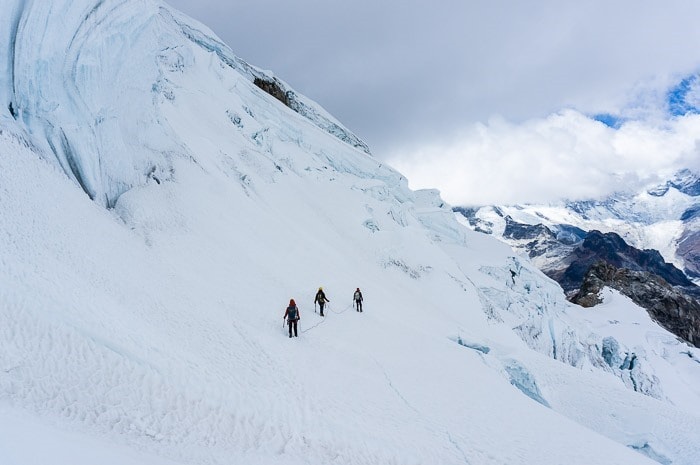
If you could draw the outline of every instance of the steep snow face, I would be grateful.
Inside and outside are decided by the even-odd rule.
[[[601,320],[586,320],[589,311],[568,304],[557,285],[502,243],[464,228],[434,190],[410,191],[404,178],[319,122],[326,116],[294,111],[252,84],[258,70],[239,63],[200,27],[157,2],[104,2],[94,11],[84,2],[17,2],[18,32],[43,18],[48,35],[37,34],[49,68],[58,63],[44,37],[80,37],[80,31],[94,30],[87,43],[130,40],[157,47],[150,59],[121,50],[126,63],[141,63],[158,85],[134,91],[128,104],[79,80],[78,93],[94,97],[112,117],[96,124],[92,112],[68,101],[44,109],[52,95],[44,85],[61,86],[60,78],[35,79],[36,92],[12,93],[28,100],[0,121],[0,397],[0,432],[16,421],[20,431],[0,438],[14,465],[37,460],[27,443],[50,447],[54,463],[95,463],[109,450],[123,463],[316,463],[645,464],[654,460],[691,465],[700,455],[697,380],[700,352],[658,334],[659,327],[646,320],[643,332],[608,332]],[[300,336],[290,340],[280,318],[289,299],[295,298],[301,310]],[[91,453],[80,457],[42,435],[79,437]],[[50,141],[71,130],[68,147],[95,148],[64,159]],[[331,301],[325,319],[314,312],[313,295],[322,285]],[[365,293],[364,313],[353,312],[351,298],[356,286]],[[103,49],[91,56],[94,71],[113,58]],[[48,121],[74,122],[55,134]],[[86,197],[87,180],[105,192]],[[160,50],[164,39],[187,41]]]
[[[172,10],[161,2],[142,0],[61,0],[52,2],[12,0],[3,5],[2,33],[0,40],[3,76],[0,82],[0,114],[21,121],[33,140],[46,154],[55,158],[65,172],[78,183],[91,198],[106,206],[113,206],[120,194],[132,187],[142,185],[152,176],[167,177],[175,158],[189,155],[183,150],[178,136],[163,118],[160,108],[163,102],[175,97],[170,76],[193,65],[193,53],[202,49],[212,54],[218,66],[236,71],[252,82],[256,77],[275,82],[287,93],[291,107],[325,130],[348,143],[368,152],[366,145],[318,106],[291,90],[283,82],[241,61],[206,28]],[[201,92],[207,90],[191,86],[190,91]]]

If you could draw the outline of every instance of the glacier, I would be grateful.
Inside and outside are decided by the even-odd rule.
[[[650,320],[644,311],[612,290],[596,312],[569,304],[558,286],[503,243],[464,227],[436,190],[411,191],[404,176],[370,155],[366,146],[319,106],[273,75],[243,62],[208,29],[156,0],[5,1],[0,43],[4,58],[0,97],[0,365],[0,453],[11,465],[50,460],[57,464],[126,463],[290,463],[596,464],[695,463],[700,455],[700,351],[681,342]],[[301,306],[300,338],[287,339],[281,318],[290,297]],[[296,103],[287,106],[255,84],[256,78],[272,82]],[[331,301],[325,319],[314,312],[313,295],[322,285]],[[352,312],[352,293],[357,286],[364,292],[365,312]]]
[[[368,152],[367,146],[319,107],[296,93],[274,76],[251,66],[239,59],[211,33],[192,20],[183,20],[181,15],[160,2],[111,0],[103,1],[53,1],[49,2],[14,0],[2,8],[9,13],[1,24],[4,32],[0,45],[5,58],[2,86],[2,115],[16,118],[41,144],[44,153],[55,158],[62,168],[93,199],[111,208],[120,195],[132,187],[142,185],[156,172],[167,174],[172,169],[173,157],[185,155],[179,137],[164,121],[161,112],[162,103],[174,97],[171,76],[192,65],[192,51],[202,49],[218,57],[217,65],[228,67],[252,82],[257,78],[276,83],[287,92],[292,108],[335,136]],[[148,50],[150,53],[134,54],[132,50]]]

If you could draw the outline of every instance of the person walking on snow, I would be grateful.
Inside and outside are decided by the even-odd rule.
[[[320,316],[324,316],[324,307],[327,302],[330,302],[330,300],[326,298],[326,296],[322,288],[323,287],[319,287],[318,291],[315,297],[314,304],[318,303],[320,310]]]
[[[356,309],[356,311],[360,312],[364,311],[362,309],[363,296],[359,288],[359,286],[354,293],[354,294],[353,298]]]
[[[293,337],[292,336],[292,328],[294,331],[294,336],[298,338],[297,327],[297,323],[300,318],[300,313],[295,303],[294,299],[290,299],[289,305],[286,310],[283,319],[286,317],[289,328],[289,338]]]

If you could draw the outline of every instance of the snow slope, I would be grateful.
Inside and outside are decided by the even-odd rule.
[[[567,303],[559,287],[500,242],[462,227],[435,191],[411,192],[402,176],[306,114],[292,110],[254,86],[246,70],[201,43],[217,41],[211,32],[156,2],[136,1],[10,2],[18,29],[27,33],[15,61],[26,64],[8,95],[14,115],[0,116],[0,433],[0,456],[11,465],[47,460],[60,464],[126,463],[257,464],[286,463],[596,464],[695,463],[700,455],[700,417],[697,387],[700,352],[672,339],[652,322],[629,318],[630,304],[614,297],[609,310],[629,331],[616,332],[585,310]],[[87,29],[91,34],[71,52],[83,57],[78,89],[93,88],[94,98],[87,111],[64,95],[63,78],[34,73],[61,60],[54,55],[64,39]],[[300,337],[289,340],[281,320],[288,299],[295,298],[301,307]],[[114,91],[112,57],[98,44],[123,42],[118,68],[129,99]],[[635,367],[623,368],[604,359],[604,339],[616,339],[619,356],[635,352]],[[322,285],[331,301],[326,319],[314,314],[313,294]],[[359,286],[365,297],[365,310],[361,315],[351,309],[352,291]],[[73,153],[55,147],[63,132]],[[101,53],[85,54],[94,45]],[[317,116],[325,113],[308,103]]]
[[[163,100],[175,98],[172,77],[192,65],[193,51],[205,51],[214,58],[217,67],[234,70],[252,82],[256,77],[274,81],[285,90],[292,106],[316,125],[352,145],[368,151],[366,145],[328,114],[269,73],[256,69],[234,56],[228,48],[202,26],[157,1],[145,0],[58,0],[49,2],[17,0],[4,0],[3,10],[9,13],[0,20],[0,49],[5,62],[0,83],[0,115],[12,116],[36,137],[35,141],[44,152],[53,154],[64,170],[96,201],[111,207],[122,192],[147,181],[148,176],[166,176],[175,158],[181,155],[182,149],[161,117],[159,108]],[[228,114],[233,121],[238,115]]]

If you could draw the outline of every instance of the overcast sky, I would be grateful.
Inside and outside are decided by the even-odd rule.
[[[375,157],[387,161],[408,176],[412,188],[440,188],[445,199],[454,204],[507,203],[602,196],[624,185],[645,184],[680,167],[698,168],[700,123],[698,115],[668,117],[667,92],[681,80],[700,71],[700,2],[692,0],[542,1],[459,0],[383,2],[379,0],[197,0],[165,0],[172,5],[210,27],[239,56],[254,65],[272,71],[298,91],[317,102],[368,143]],[[591,118],[603,112],[618,116],[625,122],[615,130]],[[696,81],[688,95],[700,101]]]

